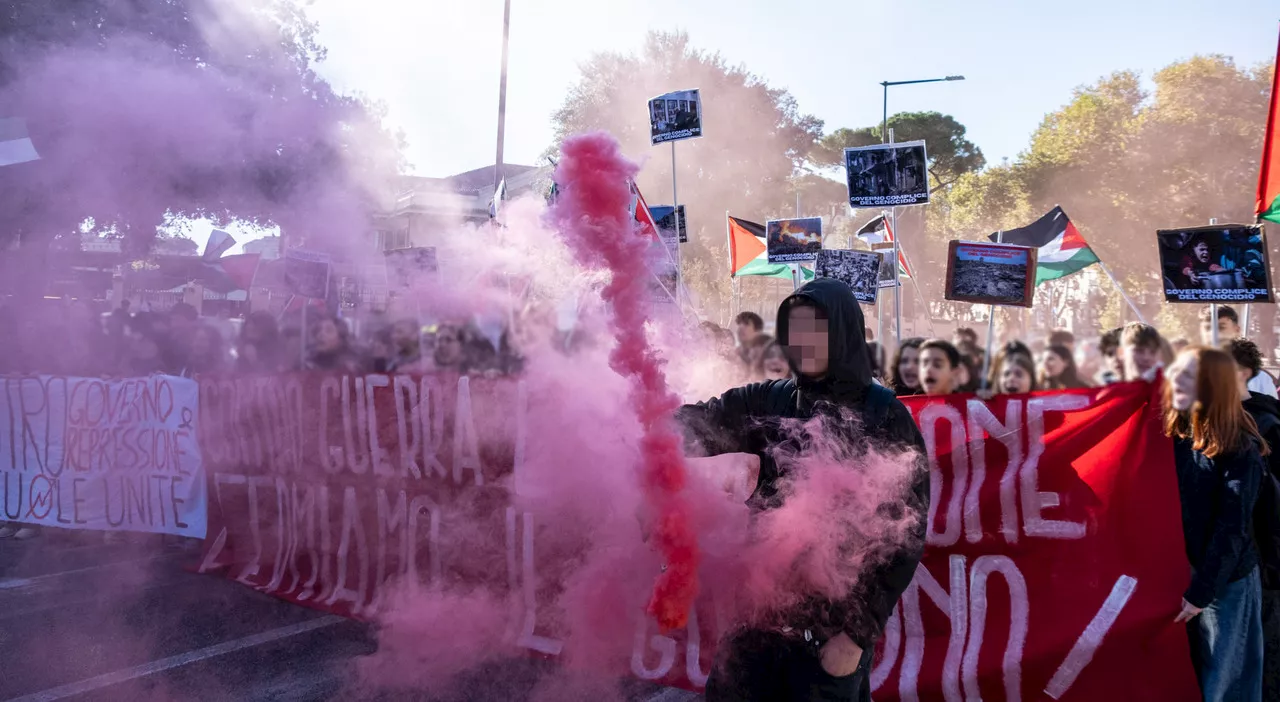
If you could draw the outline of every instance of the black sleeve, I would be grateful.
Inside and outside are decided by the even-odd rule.
[[[711,456],[729,453],[752,451],[748,436],[752,418],[763,414],[772,382],[754,384],[729,390],[719,397],[700,403],[682,406],[674,416],[684,433],[686,454],[700,456]]]
[[[1243,452],[1217,457],[1214,461],[1219,481],[1217,517],[1212,527],[1212,532],[1205,556],[1184,595],[1185,600],[1197,608],[1205,608],[1219,596],[1230,581],[1240,557],[1251,545],[1250,525],[1261,478],[1262,460],[1256,449],[1251,448]]]
[[[892,449],[909,452],[914,463],[913,480],[906,493],[903,504],[882,505],[879,511],[889,518],[900,518],[904,508],[915,514],[914,525],[907,539],[878,564],[871,567],[855,592],[843,602],[832,603],[832,622],[864,650],[870,650],[880,637],[893,608],[911,581],[924,551],[930,495],[930,476],[927,455],[922,435],[906,408],[896,400],[888,410],[881,436],[889,441]]]

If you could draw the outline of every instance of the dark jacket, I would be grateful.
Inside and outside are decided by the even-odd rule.
[[[1252,535],[1253,510],[1263,470],[1263,460],[1255,447],[1232,453],[1223,453],[1211,460],[1193,449],[1191,440],[1175,439],[1174,444],[1186,553],[1194,572],[1184,597],[1192,605],[1203,609],[1218,598],[1228,584],[1246,576],[1258,565],[1258,558]]]
[[[841,422],[836,429],[846,429],[850,463],[873,442],[918,451],[916,479],[905,503],[920,516],[917,529],[899,550],[860,581],[864,584],[844,601],[815,603],[790,626],[813,629],[824,640],[842,631],[868,652],[880,636],[891,610],[912,578],[923,551],[929,498],[928,462],[922,437],[906,408],[885,389],[874,385],[865,340],[863,315],[847,284],[829,279],[818,279],[805,285],[780,305],[777,323],[778,342],[785,346],[788,339],[788,310],[801,299],[824,309],[828,322],[830,360],[827,374],[816,380],[799,374],[795,358],[790,359],[796,379],[768,381],[730,390],[717,399],[683,407],[677,414],[694,446],[709,455],[736,452],[754,453],[762,459],[758,483],[748,503],[756,511],[780,505],[779,481],[784,475],[768,450],[788,441],[801,445],[805,438],[781,431],[781,419],[809,419],[819,415],[838,419],[841,411],[851,411],[865,418],[863,423]],[[879,416],[869,416],[873,405],[880,407]],[[873,402],[867,402],[872,392],[883,394]]]
[[[1268,473],[1262,477],[1257,500],[1255,504],[1253,521],[1255,542],[1259,555],[1260,573],[1264,589],[1280,591],[1280,483],[1277,479],[1280,475],[1280,402],[1268,395],[1251,392],[1243,404],[1245,409],[1253,418],[1263,439],[1267,442],[1271,452],[1264,460]]]

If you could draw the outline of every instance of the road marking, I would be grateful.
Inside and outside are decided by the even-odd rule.
[[[293,636],[328,627],[348,620],[334,615],[325,615],[318,618],[234,640],[94,677],[8,700],[5,702],[50,702],[88,693],[140,678]]]
[[[67,575],[89,572],[123,565],[145,563],[158,560],[173,558],[182,554],[161,554],[139,559],[117,561],[81,568],[68,570],[27,578],[13,578],[0,580],[0,591],[24,588],[61,577]]]

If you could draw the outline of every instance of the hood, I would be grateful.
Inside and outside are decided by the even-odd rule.
[[[820,278],[806,284],[781,303],[776,322],[777,341],[785,347],[788,343],[788,313],[791,306],[801,301],[806,301],[825,311],[828,323],[830,363],[826,374],[820,378],[808,378],[798,372],[794,359],[788,359],[801,387],[822,393],[841,394],[862,394],[872,382],[873,374],[865,337],[865,320],[861,309],[848,285],[835,279]]]
[[[1248,397],[1244,399],[1243,403],[1245,410],[1251,414],[1257,414],[1264,413],[1273,415],[1280,419],[1280,402],[1273,398],[1267,395],[1254,392],[1250,392]]]

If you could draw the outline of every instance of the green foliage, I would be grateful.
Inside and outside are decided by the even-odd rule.
[[[888,125],[897,141],[925,140],[934,187],[945,187],[964,174],[980,170],[986,162],[981,150],[966,138],[966,128],[951,116],[935,112],[897,113],[889,117]],[[813,161],[819,165],[843,166],[843,149],[882,143],[880,124],[872,127],[859,129],[840,128],[822,138],[819,149],[815,150]]]

